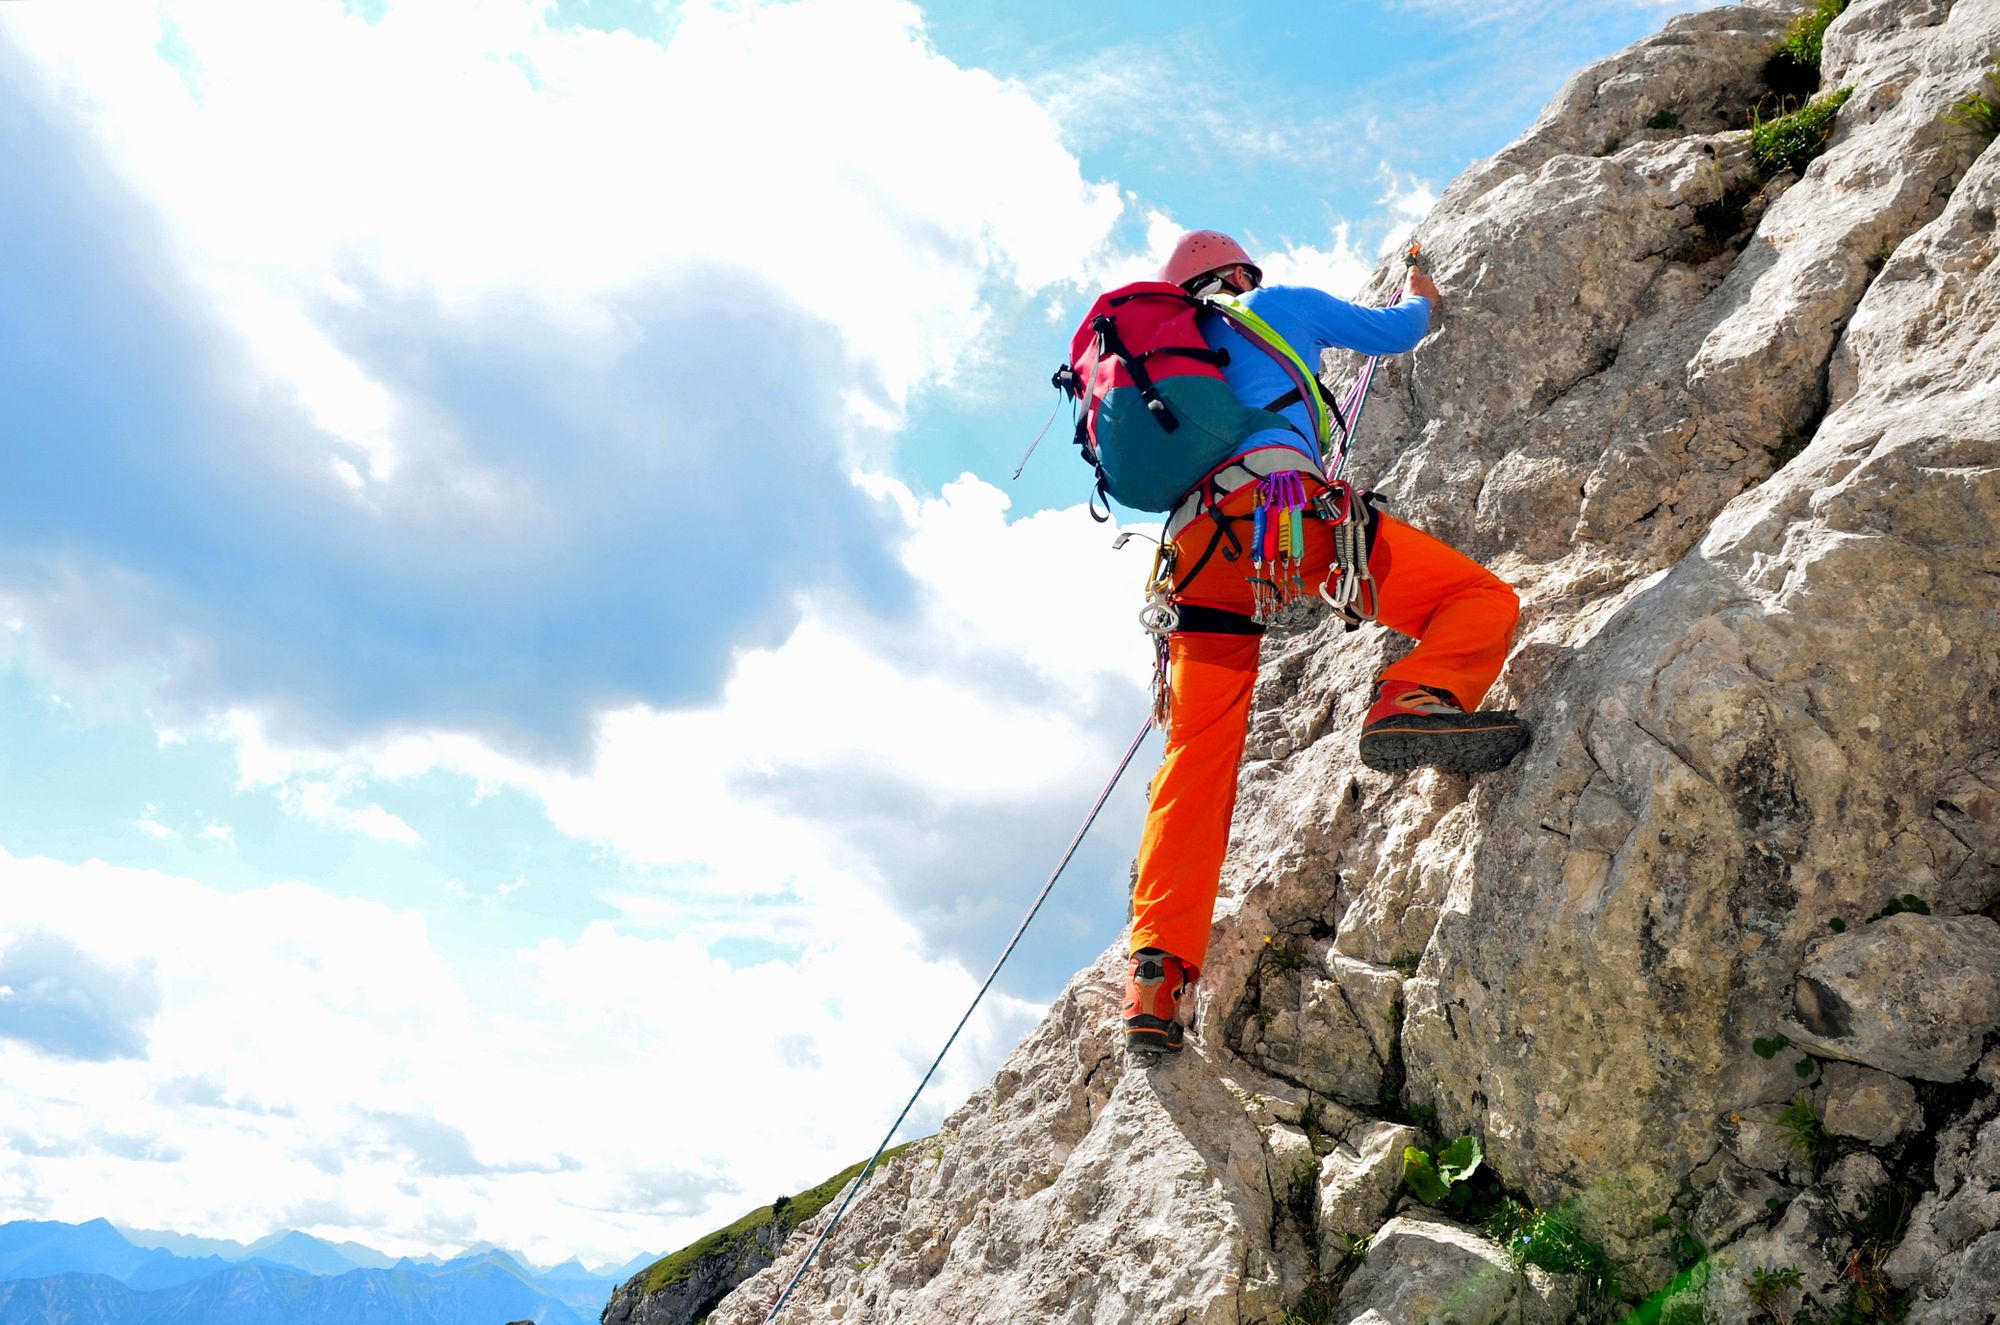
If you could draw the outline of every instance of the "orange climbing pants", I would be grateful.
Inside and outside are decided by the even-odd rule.
[[[1183,631],[1169,639],[1171,714],[1163,760],[1152,784],[1149,810],[1141,840],[1132,909],[1131,950],[1159,947],[1199,970],[1205,961],[1220,873],[1228,841],[1259,658],[1260,635]],[[1384,670],[1378,680],[1400,680],[1449,690],[1468,711],[1477,707],[1504,665],[1518,615],[1518,597],[1506,583],[1446,544],[1386,515],[1381,515],[1369,567],[1379,586],[1379,622],[1419,641],[1410,653]],[[1248,556],[1229,559],[1218,548],[1176,601],[1248,616],[1254,607]],[[1324,521],[1305,521],[1305,584],[1321,584],[1333,557],[1333,533]],[[1203,517],[1175,540],[1178,566],[1192,569],[1217,533],[1213,519]],[[1232,492],[1222,503],[1222,513],[1238,517],[1255,507],[1255,485]]]

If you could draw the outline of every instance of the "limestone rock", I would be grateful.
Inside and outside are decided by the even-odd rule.
[[[1921,1125],[1922,1115],[1915,1089],[1897,1076],[1846,1063],[1828,1064],[1819,1091],[1822,1121],[1832,1134],[1854,1138],[1876,1147],[1887,1147],[1907,1132]]]
[[[1394,779],[1360,767],[1351,740],[1371,677],[1408,646],[1381,631],[1348,635],[1325,621],[1270,635],[1191,1051],[1153,1071],[1126,1071],[1116,1049],[1119,948],[1073,982],[991,1085],[951,1116],[936,1157],[907,1155],[863,1192],[786,1314],[794,1322],[1262,1325],[1318,1283],[1322,1255],[1382,1190],[1352,1129],[1424,1116],[1434,1136],[1479,1135],[1491,1173],[1524,1200],[1566,1210],[1649,1290],[1671,1274],[1659,1213],[1685,1211],[1733,1265],[1800,1268],[1823,1310],[1851,1251],[1843,1217],[1876,1176],[1859,1158],[1814,1184],[1771,1122],[1803,1085],[1797,1047],[1767,1060],[1751,1048],[1783,1031],[1815,1055],[1947,1086],[1911,1128],[1897,1090],[1858,1073],[1831,1116],[1898,1166],[1936,1144],[1938,1161],[1890,1270],[1929,1320],[1974,1301],[2000,1225],[1989,1063],[1967,1083],[1996,1025],[1991,993],[2000,839],[2000,152],[1937,117],[1978,82],[2000,44],[2000,0],[1855,0],[1827,32],[1826,77],[1853,88],[1825,152],[1796,178],[1760,179],[1742,128],[1771,46],[1800,2],[1708,9],[1580,74],[1528,134],[1454,183],[1418,229],[1446,298],[1440,325],[1414,355],[1383,363],[1353,474],[1397,497],[1396,513],[1494,566],[1524,597],[1521,635],[1488,705],[1519,707],[1537,740],[1509,770],[1471,780],[1429,770]],[[1425,1214],[1391,1218],[1344,1289],[1338,1320],[1422,1320],[1434,1282],[1466,1277],[1481,1311],[1535,1310],[1496,1248]],[[715,1325],[752,1325],[805,1251],[810,1225],[716,1311]],[[1802,976],[1841,1000],[1791,1025]],[[1308,1150],[1323,1199],[1330,1184],[1356,1201],[1291,1199]],[[1925,897],[1935,915],[1863,919],[1905,892]],[[1644,127],[1663,108],[1680,128]]]
[[[1250,1020],[1243,1024],[1235,1043],[1245,1057],[1271,1074],[1346,1104],[1374,1105],[1380,1098],[1385,1070],[1398,1036],[1402,981],[1398,973],[1329,952],[1323,943],[1308,944],[1290,938],[1273,940],[1273,958],[1265,961],[1257,986],[1257,1006]]]
[[[1725,1246],[1753,1224],[1768,1220],[1774,1208],[1783,1205],[1793,1189],[1779,1183],[1768,1174],[1730,1158],[1714,1166],[1714,1173],[1697,1172],[1696,1181],[1702,1194],[1693,1219],[1694,1230],[1705,1247]]]
[[[2000,1320],[2000,1233],[1989,1233],[1967,1248],[1942,1287],[1942,1296],[1921,1298],[1905,1319],[1908,1325],[1993,1325]]]
[[[1933,1190],[1925,1194],[1912,1216],[1904,1239],[1884,1263],[1885,1272],[1900,1286],[1913,1289],[1919,1302],[1936,1302],[1953,1297],[1958,1280],[1966,1273],[1964,1257],[1972,1245],[2000,1230],[2000,1100],[1990,1096],[1966,1116],[1945,1129],[1938,1140]]]
[[[1790,1036],[1815,1052],[1926,1080],[1946,1082],[1962,1079],[1980,1058],[1987,1036],[2000,1027],[2000,925],[1985,917],[1899,914],[1847,933],[1828,936],[1814,946],[1795,986]]]
[[[1825,1176],[1824,1185],[1840,1215],[1850,1221],[1862,1220],[1872,1203],[1886,1191],[1890,1181],[1888,1171],[1879,1158],[1867,1153],[1854,1153],[1843,1157],[1832,1165]]]
[[[1837,1210],[1828,1198],[1809,1192],[1792,1201],[1777,1225],[1749,1233],[1715,1256],[1704,1295],[1709,1320],[1748,1321],[1759,1317],[1749,1298],[1749,1288],[1757,1271],[1772,1273],[1790,1269],[1799,1271],[1800,1286],[1791,1304],[1795,1311],[1809,1306],[1830,1315],[1843,1298],[1841,1274],[1852,1248]]]
[[[1382,1223],[1401,1190],[1404,1148],[1422,1144],[1421,1134],[1414,1128],[1386,1122],[1367,1122],[1354,1127],[1318,1165],[1318,1226],[1321,1250],[1320,1267],[1329,1272],[1345,1259],[1350,1244],[1373,1233]]]
[[[1574,1289],[1537,1270],[1517,1271],[1498,1247],[1471,1231],[1430,1213],[1399,1215],[1380,1229],[1360,1266],[1343,1287],[1333,1320],[1344,1325],[1445,1325],[1493,1325],[1501,1321],[1552,1325],[1572,1319],[1575,1303]]]

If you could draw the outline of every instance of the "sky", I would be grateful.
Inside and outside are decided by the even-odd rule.
[[[1147,558],[1085,513],[1088,478],[1059,421],[1018,481],[1009,475],[1056,402],[1047,379],[1095,290],[1150,273],[1183,228],[1230,229],[1274,279],[1354,293],[1460,170],[1520,133],[1571,72],[1698,5],[1640,0],[915,4],[884,0],[178,0],[0,4],[0,1218],[85,1219],[247,1240],[287,1227],[415,1255],[495,1242],[547,1263],[662,1253],[867,1155],[959,1016],[1146,712],[1150,649],[1135,620]],[[1155,735],[904,1132],[921,1136],[986,1078],[1070,976],[1118,938]]]

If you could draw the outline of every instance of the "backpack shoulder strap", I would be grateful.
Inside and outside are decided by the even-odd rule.
[[[1319,379],[1317,374],[1273,327],[1238,300],[1210,296],[1203,301],[1205,308],[1224,318],[1246,339],[1272,358],[1293,382],[1293,390],[1263,408],[1277,411],[1302,401],[1307,403],[1314,425],[1315,443],[1324,454],[1331,439],[1333,424],[1338,423],[1344,433],[1346,424],[1331,393]]]

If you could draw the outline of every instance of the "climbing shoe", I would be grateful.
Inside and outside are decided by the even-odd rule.
[[[1513,711],[1466,712],[1449,691],[1397,681],[1382,682],[1378,701],[1365,718],[1359,745],[1362,762],[1371,770],[1400,773],[1426,764],[1465,774],[1488,772],[1505,767],[1529,742],[1529,730]]]
[[[1157,948],[1143,948],[1131,956],[1124,1010],[1127,1053],[1151,1056],[1179,1051],[1184,1045],[1185,1029],[1178,1017],[1183,996],[1194,982],[1185,964],[1178,958]]]

